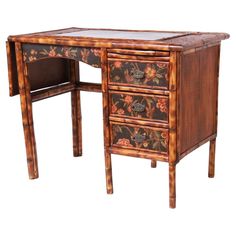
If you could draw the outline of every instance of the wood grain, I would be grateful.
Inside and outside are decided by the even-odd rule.
[[[210,178],[214,178],[215,174],[215,153],[216,143],[216,139],[212,139],[210,142],[209,158],[208,176]]]
[[[107,59],[107,53],[106,49],[102,49],[101,52],[101,58],[102,78],[102,87],[103,107],[103,114],[104,134],[104,139],[105,159],[105,163],[106,181],[107,193],[112,195],[113,191],[112,172],[111,154],[109,149],[110,145],[110,139],[109,118],[109,103],[108,84],[108,80]]]
[[[24,133],[25,137],[25,141],[27,157],[28,170],[29,174],[29,178],[32,179],[38,178],[38,172],[37,155],[35,137],[34,132],[33,121],[32,106],[32,102],[30,92],[30,85],[28,79],[28,75],[27,68],[26,64],[23,63],[22,56],[21,43],[16,43],[16,53],[17,65],[18,75],[19,87],[21,102],[22,116]]]
[[[151,162],[151,166],[152,168],[156,168],[157,164],[157,161],[153,160]]]
[[[207,137],[216,133],[217,96],[219,51],[219,46],[215,46],[189,54],[183,55],[182,60],[179,103],[181,104],[179,111],[179,129],[180,149],[179,151],[180,155]]]
[[[72,117],[72,121],[73,141],[73,153],[74,157],[81,156],[82,156],[82,117],[81,113],[80,94],[80,90],[76,89],[75,89],[71,91],[71,99]],[[78,85],[80,77],[79,76],[79,64],[77,61],[71,60],[69,61],[70,71],[70,80],[75,86]]]
[[[74,84],[70,83],[65,83],[67,84],[62,84],[53,86],[49,88],[36,91],[32,92],[31,91],[32,102],[34,102],[49,98],[55,96],[59,95],[75,90],[76,86]]]
[[[142,158],[152,160],[159,161],[168,162],[168,155],[160,154],[157,155],[156,153],[152,152],[139,150],[125,149],[113,146],[114,147],[110,147],[110,151],[112,154],[116,154],[128,156],[138,158]]]
[[[177,160],[177,60],[178,56],[176,52],[171,52],[170,57],[170,73],[169,78],[170,82],[169,89],[170,87],[169,102],[170,106],[169,107],[169,200],[170,208],[175,208],[176,196],[176,186],[175,171]]]
[[[169,208],[176,208],[176,165],[186,155],[210,140],[208,176],[213,179],[215,172],[215,153],[217,129],[218,85],[220,49],[220,41],[230,37],[225,33],[215,33],[125,30],[116,30],[108,29],[109,37],[102,37],[105,29],[85,29],[73,27],[66,29],[13,36],[9,36],[7,43],[8,70],[10,97],[20,93],[22,114],[28,165],[29,178],[38,178],[37,156],[33,123],[32,102],[58,95],[67,92],[71,92],[72,119],[73,133],[73,156],[82,156],[82,129],[80,99],[80,91],[102,92],[103,108],[104,141],[106,185],[107,193],[113,193],[112,170],[111,154],[116,154],[148,159],[151,160],[151,167],[156,168],[157,161],[169,162]],[[81,55],[83,49],[88,50],[95,55],[101,64],[102,74],[102,84],[80,82],[78,61],[87,61],[88,52]],[[150,98],[152,102],[148,101],[144,106],[149,106],[160,115],[156,110],[160,108],[160,104],[155,104],[154,98],[166,98],[169,102],[168,116],[164,119],[150,115],[146,109],[147,115],[134,115],[125,107],[126,95],[134,98],[142,105],[136,106],[142,110],[143,99]],[[84,30],[94,30],[95,37],[81,36],[75,36],[67,33],[75,33]],[[132,36],[133,38],[119,38],[112,37],[112,31],[119,31],[119,34]],[[118,101],[124,112],[115,114],[113,105]],[[154,33],[158,35],[170,35],[174,37],[160,37],[156,41],[150,36]],[[134,34],[143,36],[145,31],[146,40],[134,38]],[[146,85],[134,79],[139,79],[143,73]],[[153,140],[160,144],[157,151]],[[165,81],[164,85],[156,86],[160,81]],[[158,71],[167,68],[164,74]],[[55,59],[54,51],[58,52]],[[94,67],[95,63],[88,63]],[[116,124],[115,130],[111,128]]]
[[[18,79],[17,69],[17,65],[15,49],[15,44],[16,43],[7,41],[6,44],[7,56],[8,70],[9,88],[9,95],[12,96],[19,94]]]

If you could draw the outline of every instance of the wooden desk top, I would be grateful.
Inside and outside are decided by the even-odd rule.
[[[151,49],[162,50],[180,51],[215,43],[220,42],[221,40],[229,38],[229,34],[223,33],[211,33],[189,32],[154,31],[128,30],[106,29],[98,29],[76,28],[74,27],[65,29],[21,35],[9,36],[8,41],[16,41],[26,43],[34,43],[58,45],[80,46],[91,47],[121,48]]]

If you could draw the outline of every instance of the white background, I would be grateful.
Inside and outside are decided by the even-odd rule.
[[[183,1],[153,1],[149,0],[141,1],[74,1],[70,0],[64,1],[13,1],[0,0],[0,7],[0,130],[0,236],[22,235],[27,236],[58,235],[84,235],[151,235],[236,235],[235,222],[236,203],[235,182],[236,177],[235,168],[235,106],[234,97],[236,84],[235,75],[235,8],[232,1]],[[41,31],[69,27],[73,26],[86,27],[141,29],[206,31],[231,33],[231,39],[222,42],[219,97],[218,135],[216,155],[216,179],[207,179],[208,155],[208,143],[186,157],[177,167],[177,208],[173,210],[168,208],[168,164],[159,162],[156,169],[150,169],[150,161],[123,156],[113,155],[113,169],[114,195],[107,195],[105,188],[105,173],[103,151],[102,108],[101,94],[83,92],[82,97],[83,127],[83,157],[73,158],[72,151],[72,138],[70,108],[70,95],[66,94],[33,104],[34,118],[39,165],[40,178],[33,181],[28,178],[19,96],[11,98],[8,95],[8,82],[5,43],[8,35]],[[82,64],[81,69],[81,80],[101,82],[100,70]]]

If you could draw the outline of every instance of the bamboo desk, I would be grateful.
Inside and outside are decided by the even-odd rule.
[[[103,97],[105,163],[107,193],[113,193],[111,159],[111,154],[118,154],[151,159],[151,167],[156,167],[156,161],[164,161],[169,163],[169,195],[170,207],[174,208],[176,204],[176,180],[175,172],[177,163],[190,152],[210,140],[209,171],[209,177],[214,177],[215,149],[215,143],[217,131],[217,99],[220,47],[221,40],[227,39],[230,35],[223,33],[136,31],[93,29],[70,28],[66,29],[24,35],[10,36],[7,42],[7,49],[10,91],[11,96],[20,94],[29,176],[32,180],[38,177],[37,155],[33,123],[32,102],[47,98],[67,92],[71,92],[73,133],[73,156],[82,156],[82,148],[80,91],[87,91],[102,92]],[[79,61],[102,69],[102,84],[96,84],[80,82],[79,75]]]

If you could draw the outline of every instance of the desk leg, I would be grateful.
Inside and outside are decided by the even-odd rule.
[[[158,161],[152,160],[151,161],[151,166],[152,168],[156,168],[157,162]]]
[[[209,158],[208,175],[209,178],[214,178],[215,172],[215,151],[216,143],[216,139],[214,139],[210,141],[210,145]]]
[[[23,62],[22,57],[22,52],[21,45],[20,43],[16,43],[16,53],[17,63],[18,79],[20,96],[21,104],[22,116],[24,133],[27,157],[28,170],[29,174],[29,178],[32,179],[38,178],[38,172],[37,155],[35,138],[34,131],[33,123],[32,106],[32,102],[30,92],[30,87],[28,75],[27,65]]]
[[[108,80],[107,61],[107,54],[106,49],[102,49],[101,53],[102,75],[102,87],[103,105],[103,109],[104,137],[105,158],[105,162],[106,182],[107,193],[112,195],[113,191],[112,171],[111,154],[109,149],[110,145],[110,138],[109,119],[109,108],[108,103],[109,105],[108,98],[109,100],[108,91]]]
[[[73,153],[74,157],[81,156],[82,156],[82,118],[81,114],[80,95],[80,90],[74,89],[71,93],[71,98],[72,114],[72,118],[73,138]],[[79,63],[75,61],[70,60],[70,79],[72,83],[78,83],[79,79]]]
[[[176,206],[176,166],[175,164],[169,163],[169,202],[170,208],[175,208]]]

